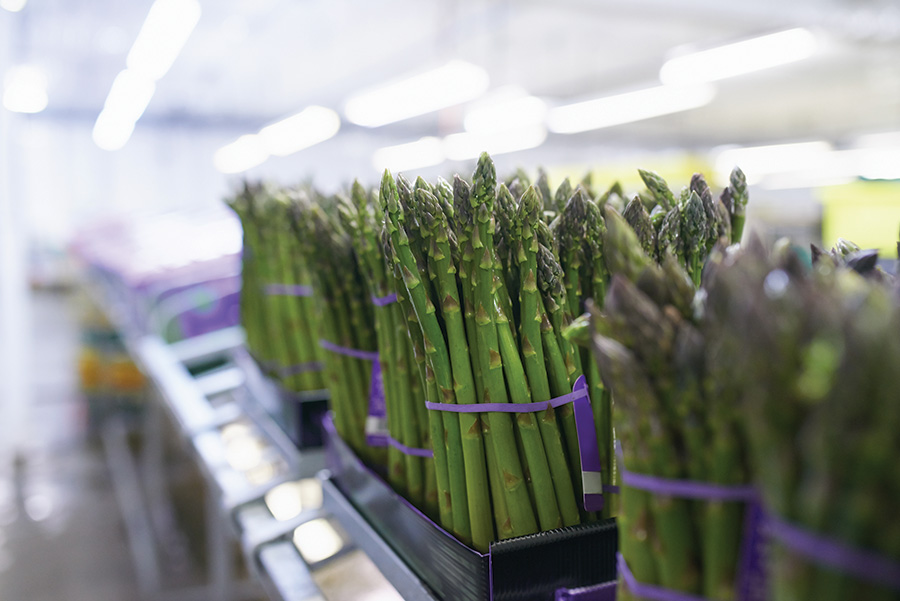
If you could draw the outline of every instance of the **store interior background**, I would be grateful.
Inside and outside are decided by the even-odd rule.
[[[48,364],[40,363],[55,328],[34,329],[49,322],[34,289],[75,285],[80,274],[69,250],[83,228],[125,214],[150,220],[170,210],[219,217],[223,200],[245,177],[294,184],[308,179],[325,191],[337,191],[355,178],[373,184],[384,168],[429,177],[471,172],[478,151],[492,151],[500,172],[545,166],[554,188],[566,175],[578,179],[591,169],[598,189],[620,178],[631,192],[637,191],[636,167],[660,170],[677,190],[699,169],[719,188],[736,162],[752,182],[749,227],[769,239],[788,234],[802,247],[811,242],[831,247],[838,233],[895,258],[900,215],[900,6],[892,0],[760,0],[738,3],[709,0],[522,0],[366,1],[356,0],[97,0],[0,0],[0,250],[0,316],[3,503],[15,496],[12,457],[29,455],[52,420],[69,420],[69,414],[32,410],[56,390],[42,385],[49,381],[75,386],[71,352]],[[376,127],[378,105],[352,101],[364,92],[448,65],[455,84],[439,96],[459,94],[460,102]],[[696,66],[680,74],[669,60],[759,36],[792,31],[785,47],[756,46],[753,60],[780,64],[738,75],[726,71],[742,58],[726,59],[717,77]],[[310,118],[286,136],[259,132],[299,113]],[[430,91],[413,89],[400,101],[390,101],[380,109],[410,109]],[[612,101],[569,119],[577,103],[613,97]],[[189,242],[174,232],[166,245],[174,249]]]

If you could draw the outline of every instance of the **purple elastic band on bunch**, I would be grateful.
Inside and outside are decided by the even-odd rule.
[[[429,449],[409,447],[393,438],[388,435],[386,438],[388,444],[397,449],[403,454],[411,456],[427,458],[433,457],[433,451]]]
[[[621,461],[620,473],[622,483],[631,487],[663,495],[706,500],[737,501],[752,502],[758,499],[756,491],[751,485],[722,485],[690,480],[672,479],[631,472],[625,468],[621,444],[617,440],[616,445],[617,456]]]
[[[397,302],[398,298],[396,292],[383,297],[372,296],[371,299],[376,306],[383,307],[391,304]]]
[[[280,296],[290,296],[307,297],[313,295],[313,290],[311,286],[303,285],[271,284],[264,286],[265,295]]]
[[[609,488],[602,485],[600,458],[596,432],[587,384],[584,376],[579,376],[573,387],[573,392],[543,402],[521,403],[497,403],[451,404],[426,402],[426,408],[430,410],[460,413],[502,412],[509,413],[526,413],[546,410],[564,405],[570,402],[574,403],[576,425],[581,461],[584,498],[584,507],[586,511],[600,511],[603,507],[603,491],[610,492]]]
[[[900,590],[900,563],[873,552],[853,547],[831,539],[825,538],[772,516],[767,516],[766,521],[766,532],[786,547],[815,562],[830,567],[858,578],[862,580],[896,590]]]
[[[634,488],[661,495],[713,501],[743,502],[748,504],[739,569],[735,582],[736,587],[739,592],[738,599],[748,601],[753,598],[751,581],[757,577],[760,570],[759,559],[754,552],[754,547],[758,533],[758,492],[750,485],[723,485],[698,481],[667,478],[631,472],[624,467],[624,457],[621,444],[617,440],[616,450],[622,484]],[[654,601],[708,601],[705,597],[639,582],[632,574],[623,556],[619,553],[617,557],[618,568],[629,589],[635,596]]]
[[[634,596],[654,601],[710,601],[704,597],[648,584],[637,581],[627,564],[621,553],[617,553],[617,566],[618,574],[623,578],[629,590]]]
[[[343,347],[323,339],[319,339],[319,343],[320,347],[326,350],[339,354],[362,360],[377,361],[379,357],[378,351],[367,351]]]

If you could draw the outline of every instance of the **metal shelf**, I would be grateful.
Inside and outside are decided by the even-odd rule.
[[[300,451],[272,416],[282,406],[278,390],[262,373],[244,348],[244,334],[240,328],[228,328],[169,345],[158,336],[144,334],[122,294],[116,294],[108,282],[103,282],[93,290],[119,331],[128,352],[159,393],[160,402],[149,404],[142,427],[145,443],[139,458],[132,455],[125,441],[127,430],[123,422],[112,420],[103,431],[105,448],[145,598],[187,601],[197,598],[238,599],[263,591],[274,601],[325,601],[348,598],[331,591],[323,595],[313,576],[324,564],[326,571],[352,570],[341,561],[366,557],[374,586],[394,591],[404,599],[430,601],[436,598],[368,524],[328,478],[322,449]],[[210,580],[204,587],[166,591],[160,583],[162,570],[153,541],[166,521],[165,481],[163,423],[168,416],[207,483],[206,529]],[[324,518],[342,532],[343,548],[336,558],[310,566],[305,562],[293,539],[295,529],[308,521]],[[260,457],[281,468],[275,475],[255,484],[234,464],[224,432],[234,424],[249,430],[261,442]],[[314,477],[322,486],[322,505],[278,521],[267,505],[266,494],[279,485]],[[228,541],[238,541],[253,579],[237,583],[232,572]],[[321,391],[308,394],[311,399],[322,399]],[[353,570],[353,579],[363,577]]]
[[[396,589],[405,600],[420,601],[435,601],[436,598],[429,588],[419,579],[384,540],[359,513],[331,480],[327,471],[320,474],[323,491],[323,509],[338,519],[356,545],[369,556],[384,576]]]

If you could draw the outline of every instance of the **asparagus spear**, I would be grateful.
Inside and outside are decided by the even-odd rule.
[[[744,228],[746,209],[749,197],[747,188],[746,177],[739,167],[735,167],[730,174],[731,207],[731,217],[732,239],[735,243],[741,241]]]
[[[541,201],[534,187],[529,187],[522,197],[516,217],[518,229],[517,261],[520,266],[521,276],[520,301],[521,313],[520,336],[522,357],[530,386],[533,401],[542,402],[551,398],[550,386],[544,359],[544,352],[541,340],[541,325],[545,318],[543,303],[537,285],[537,260],[538,244],[535,230],[540,217]],[[566,456],[554,410],[548,409],[538,415],[542,438],[550,466],[556,497],[564,526],[579,523],[580,518]]]
[[[446,328],[453,389],[457,402],[461,404],[473,404],[477,402],[456,276],[457,269],[451,258],[449,239],[450,228],[436,198],[425,189],[418,189],[416,194],[421,224],[430,231],[431,244],[428,250],[430,271],[436,274],[437,288],[440,295],[441,314]],[[468,509],[471,523],[472,543],[477,550],[486,551],[493,538],[494,533],[489,509],[490,503],[480,415],[471,413],[460,413],[458,417],[463,451]]]
[[[478,162],[474,177],[470,204],[475,223],[469,237],[474,254],[476,277],[472,278],[477,336],[478,359],[482,366],[482,377],[484,385],[485,402],[508,402],[509,398],[503,378],[503,362],[500,352],[496,320],[496,306],[493,292],[494,274],[492,210],[495,196],[496,175],[493,164],[488,155],[483,153]],[[537,525],[528,495],[521,464],[516,449],[512,421],[507,413],[492,412],[488,414],[488,421],[507,500],[511,532],[516,536],[537,532]]]
[[[439,395],[437,402],[454,403],[455,399],[449,355],[440,326],[436,318],[434,305],[430,301],[419,271],[416,259],[410,247],[410,237],[404,226],[407,218],[406,212],[401,210],[398,188],[389,172],[385,170],[380,193],[380,198],[391,240],[393,250],[400,262],[405,287],[413,305],[422,330],[427,363]],[[471,542],[471,529],[469,520],[464,466],[458,416],[451,413],[441,415],[436,412],[429,412],[439,491],[439,501],[443,523],[463,542]],[[438,452],[441,440],[445,441],[446,449]],[[448,489],[440,490],[442,484],[448,484]],[[452,517],[452,523],[447,517],[448,509]]]
[[[657,203],[667,210],[671,209],[675,204],[675,199],[665,180],[655,172],[641,169],[638,169],[639,175]]]

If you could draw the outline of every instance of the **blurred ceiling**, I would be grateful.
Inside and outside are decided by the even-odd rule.
[[[900,130],[900,4],[890,0],[760,0],[738,3],[709,0],[556,0],[451,0],[434,3],[408,0],[202,0],[201,20],[168,74],[163,77],[138,127],[169,124],[250,132],[313,103],[340,110],[345,99],[362,88],[459,57],[488,69],[492,87],[515,84],[555,105],[659,84],[659,68],[672,51],[687,46],[702,48],[798,26],[810,27],[819,37],[819,51],[811,59],[719,82],[717,98],[705,108],[571,136],[550,135],[554,143],[570,145],[625,142],[698,146],[826,137],[838,141],[861,131]],[[49,81],[47,110],[33,118],[94,122],[150,7],[151,0],[30,0],[22,12],[10,15],[9,64],[30,63],[45,69]],[[373,130],[371,134],[397,140],[459,132],[463,113],[458,107]],[[342,135],[362,129],[347,125]]]

